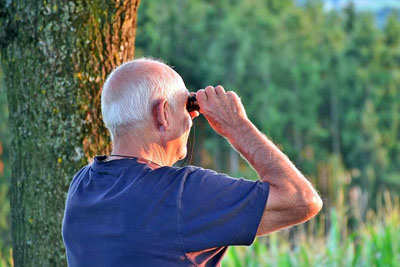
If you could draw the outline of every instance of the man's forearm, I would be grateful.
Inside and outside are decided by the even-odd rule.
[[[248,120],[245,120],[240,127],[237,128],[228,138],[229,142],[236,148],[258,173],[263,182],[267,182],[271,185],[278,188],[283,186],[286,187],[295,187],[302,186],[311,187],[310,183],[304,177],[300,172],[280,150]]]

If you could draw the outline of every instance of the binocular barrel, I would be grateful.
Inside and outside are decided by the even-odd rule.
[[[190,112],[195,111],[199,111],[200,109],[200,108],[197,101],[196,96],[196,94],[189,96],[188,99],[186,106],[186,107],[189,113]]]

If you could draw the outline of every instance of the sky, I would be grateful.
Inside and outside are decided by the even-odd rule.
[[[358,10],[367,11],[375,11],[379,10],[383,8],[389,8],[400,9],[400,0],[352,0],[352,1],[355,5],[355,6]],[[350,1],[351,0],[324,0],[326,9],[341,8],[345,7]]]

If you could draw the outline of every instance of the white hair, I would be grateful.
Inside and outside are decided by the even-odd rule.
[[[129,131],[142,129],[151,123],[152,117],[151,115],[153,106],[159,99],[166,98],[172,110],[176,110],[176,93],[187,90],[182,79],[174,70],[164,63],[155,59],[139,58],[125,63],[113,70],[105,82],[101,95],[101,103],[102,115],[105,125],[110,132],[112,141],[114,141],[116,136],[122,135]]]

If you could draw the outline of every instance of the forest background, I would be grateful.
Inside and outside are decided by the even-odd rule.
[[[141,1],[138,16],[135,57],[148,56],[161,59],[173,66],[181,74],[190,92],[210,85],[222,85],[228,90],[235,90],[241,97],[249,117],[257,127],[274,141],[316,186],[324,201],[324,211],[309,223],[262,238],[249,247],[230,248],[224,266],[396,266],[400,261],[400,207],[399,203],[400,177],[400,17],[398,12],[389,13],[382,25],[377,23],[373,13],[357,12],[352,3],[339,10],[326,10],[320,1],[304,1],[301,5],[290,0],[227,0],[215,1],[195,0]],[[223,138],[214,133],[203,118],[195,120],[193,159],[191,163],[235,176],[257,179],[256,174]],[[2,81],[0,94],[0,266],[12,265],[8,189],[10,182],[10,135],[7,125],[8,112],[5,86]]]

